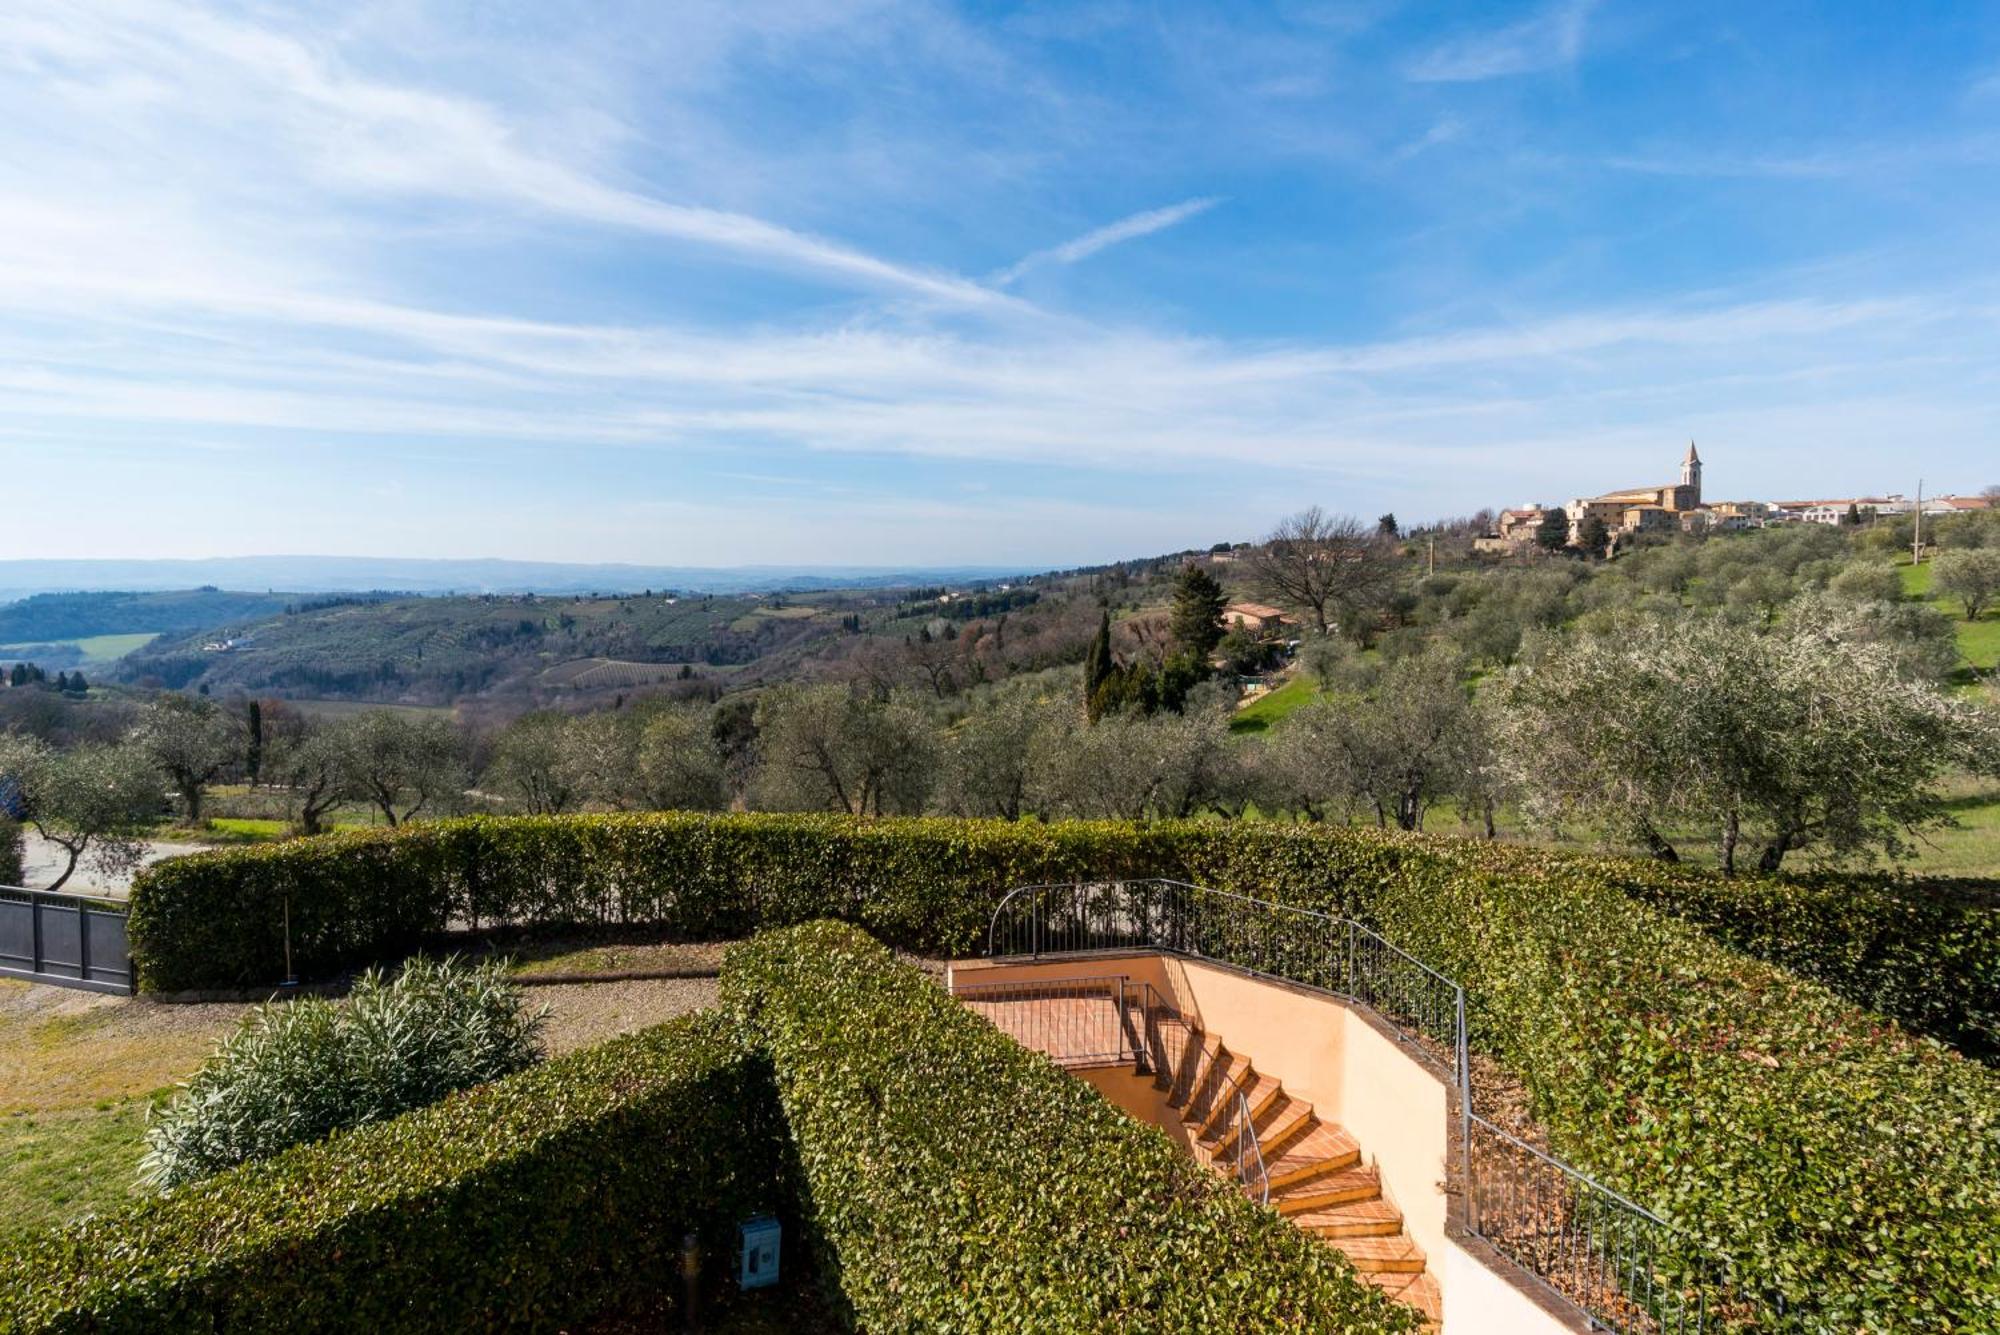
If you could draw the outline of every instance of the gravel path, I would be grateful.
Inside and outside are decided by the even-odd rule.
[[[169,1004],[0,979],[0,1114],[46,1112],[147,1095],[187,1078],[250,1008],[242,1003]],[[529,1006],[548,1004],[552,1015],[544,1037],[550,1056],[568,1052],[717,1003],[717,983],[711,978],[550,985],[526,989]]]
[[[600,1043],[617,1035],[650,1026],[717,1003],[717,980],[708,978],[662,980],[639,980],[608,983],[550,985],[528,989],[529,1005],[547,1004],[552,1011],[545,1039],[551,1056]]]
[[[24,887],[44,890],[57,879],[67,862],[67,852],[31,830],[24,830]],[[96,868],[87,851],[74,873],[62,888],[62,892],[123,898],[130,893],[130,877],[125,875],[108,876]],[[167,858],[207,850],[205,845],[162,841],[149,841],[141,865],[149,865]]]

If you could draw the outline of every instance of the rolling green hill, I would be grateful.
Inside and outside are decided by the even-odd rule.
[[[663,681],[740,666],[804,640],[839,634],[838,619],[814,616],[811,604],[776,615],[757,615],[768,606],[752,599],[671,598],[665,595],[589,598],[488,595],[475,597],[329,598],[159,641],[125,661],[123,672],[131,680],[189,689],[444,704],[468,695],[504,691],[617,689]]]

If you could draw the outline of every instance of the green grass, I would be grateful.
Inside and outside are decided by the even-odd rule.
[[[2000,667],[2000,614],[1989,613],[1978,622],[1957,621],[1956,632],[1960,654],[1969,666],[1982,672],[1992,672]]]
[[[14,1114],[0,1119],[0,1234],[25,1232],[65,1224],[89,1214],[115,1212],[145,1193],[136,1173],[145,1148],[142,1138],[148,1099],[129,1099],[82,1108]]]
[[[1898,563],[1897,569],[1905,595],[1927,601],[1953,620],[1960,655],[1967,672],[1959,674],[1968,677],[1974,673],[1992,673],[2000,669],[2000,612],[1990,612],[1976,622],[1964,619],[1962,605],[1955,600],[1938,598],[1932,594],[1932,565],[1914,566],[1905,561]]]
[[[1317,696],[1317,688],[1309,678],[1299,675],[1240,709],[1231,721],[1231,732],[1242,734],[1262,734]]]
[[[278,818],[241,817],[209,817],[206,828],[196,829],[171,822],[162,823],[155,831],[157,837],[171,841],[187,841],[223,845],[248,844],[271,842],[290,837],[292,830],[291,821]],[[326,823],[327,830],[368,829],[373,822],[364,820],[339,820]]]
[[[86,664],[104,664],[114,662],[143,647],[158,637],[157,631],[125,634],[112,634],[0,646],[0,655],[21,652],[47,645],[64,645],[73,646],[80,651]]]

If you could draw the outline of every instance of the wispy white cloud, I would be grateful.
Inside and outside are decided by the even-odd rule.
[[[349,191],[451,198],[626,229],[734,253],[749,262],[815,274],[846,284],[888,289],[927,299],[976,306],[1004,305],[1012,300],[958,275],[893,262],[850,246],[741,213],[659,198],[573,164],[590,146],[566,143],[559,152],[536,148],[523,129],[477,98],[371,77],[350,70],[333,54],[292,36],[165,0],[88,7],[24,0],[0,21],[0,51],[21,66],[58,76],[64,100],[153,115],[195,115],[210,122],[248,115],[274,132],[326,186]]]
[[[1435,46],[1405,67],[1406,76],[1416,82],[1475,82],[1572,66],[1582,54],[1587,20],[1596,0],[1557,0],[1545,10],[1521,22],[1495,30],[1464,35]]]
[[[1007,286],[1033,269],[1052,264],[1074,264],[1118,244],[1160,232],[1209,210],[1223,201],[1216,197],[1199,197],[1163,207],[1136,213],[1085,233],[1059,245],[1035,252],[994,276],[994,286]]]
[[[1446,117],[1437,121],[1423,134],[1397,147],[1390,155],[1390,161],[1401,163],[1432,149],[1455,141],[1463,136],[1465,128],[1463,122],[1453,117]]]

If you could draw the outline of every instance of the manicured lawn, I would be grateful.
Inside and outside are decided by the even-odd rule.
[[[149,1102],[189,1075],[236,1019],[240,1007],[175,1007],[0,980],[0,1233],[28,1230],[120,1208],[135,1198],[145,1115]]]
[[[131,1099],[96,1107],[0,1117],[0,1233],[24,1232],[65,1224],[88,1214],[115,1212],[143,1194],[138,1175],[147,1100]]]
[[[1309,678],[1299,675],[1240,709],[1231,722],[1231,732],[1243,734],[1262,734],[1314,698],[1318,689]]]

